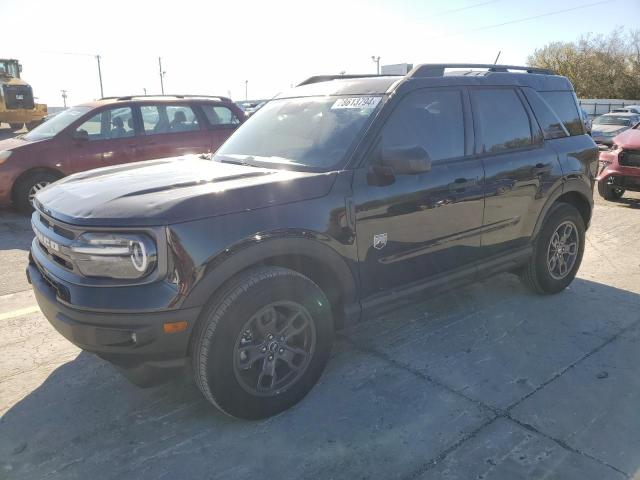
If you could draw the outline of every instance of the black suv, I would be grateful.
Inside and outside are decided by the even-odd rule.
[[[35,233],[28,272],[42,311],[58,331],[75,344],[113,363],[138,384],[150,384],[172,371],[189,367],[205,398],[228,414],[246,418],[260,418],[280,412],[299,401],[317,381],[328,359],[334,330],[403,295],[429,293],[502,271],[516,271],[534,291],[550,294],[561,291],[572,281],[580,264],[593,205],[592,194],[598,159],[596,144],[584,131],[572,86],[566,78],[534,68],[485,65],[420,65],[405,76],[314,77],[266,104],[231,136],[212,158],[192,156],[100,169],[69,176],[37,194],[32,222]]]

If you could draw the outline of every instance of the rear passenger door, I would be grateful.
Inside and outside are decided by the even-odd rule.
[[[476,138],[476,153],[482,160],[485,172],[485,204],[482,241],[483,254],[485,258],[524,246],[528,243],[537,219],[546,199],[545,193],[562,175],[556,152],[544,142],[542,133],[521,91],[511,87],[470,88]]]
[[[215,152],[233,132],[237,129],[241,122],[237,114],[225,105],[217,105],[210,103],[201,103],[200,106],[207,121],[207,128],[209,132],[210,146],[211,151]]]
[[[144,159],[152,159],[192,154],[209,153],[211,149],[207,134],[193,108],[187,104],[147,104],[139,106],[144,134],[143,151]]]

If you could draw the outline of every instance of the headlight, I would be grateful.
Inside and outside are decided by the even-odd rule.
[[[11,156],[12,152],[11,150],[3,150],[5,151],[0,151],[0,165],[2,164]]]
[[[144,277],[154,270],[157,262],[157,253],[154,241],[145,234],[118,234],[86,233],[77,238],[75,242],[71,245],[72,259],[81,274],[90,277],[106,277],[118,279],[136,279]]]

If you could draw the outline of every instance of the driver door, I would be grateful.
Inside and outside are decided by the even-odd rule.
[[[468,98],[464,89],[421,89],[410,93],[401,100],[384,125],[365,165],[355,171],[354,177],[353,200],[355,204],[357,243],[361,279],[364,297],[467,266],[480,258],[480,236],[483,219],[484,202],[483,193],[484,171],[481,161],[472,157],[473,135]],[[383,150],[421,145],[431,158],[431,170],[422,173],[399,175],[393,174],[382,182],[371,169]]]
[[[139,160],[140,146],[140,138],[134,127],[133,109],[129,106],[123,107],[119,106],[115,108],[107,108],[100,111],[77,127],[73,135],[77,136],[79,132],[87,132],[83,139],[75,139],[71,142],[69,154],[72,173],[103,167],[132,162]]]

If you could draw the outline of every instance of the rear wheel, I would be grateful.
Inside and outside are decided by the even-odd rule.
[[[584,250],[585,234],[585,226],[582,217],[574,206],[564,203],[558,203],[548,215],[541,231],[534,245],[534,253],[529,262],[522,270],[521,277],[526,285],[537,293],[546,294],[558,293],[564,289],[573,281],[581,262]]]
[[[10,123],[10,128],[12,131],[16,131],[22,129],[24,125],[23,123]]]
[[[49,172],[33,172],[18,180],[14,192],[14,200],[16,208],[22,213],[29,214],[33,211],[33,200],[38,192],[50,184],[58,180],[59,177]]]
[[[43,120],[39,120],[37,121],[29,122],[25,124],[27,129],[30,131],[37,127],[38,126],[43,123]]]
[[[624,195],[625,191],[623,188],[612,186],[614,185],[609,185],[601,181],[602,182],[598,182],[598,191],[601,197],[605,199],[610,201],[619,200]]]
[[[294,271],[278,267],[261,267],[246,271],[235,278],[213,298],[204,312],[199,328],[194,332],[191,352],[193,369],[196,383],[204,395],[210,402],[229,415],[249,419],[259,419],[279,413],[297,403],[309,392],[320,376],[328,360],[333,334],[331,308],[322,290],[308,278]]]

